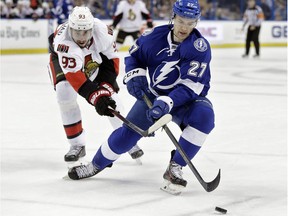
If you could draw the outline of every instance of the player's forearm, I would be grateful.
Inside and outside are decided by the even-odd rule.
[[[150,15],[151,14],[147,14],[142,12],[143,13],[141,13],[143,18],[147,21],[147,26],[148,28],[152,28],[153,26],[153,21]]]
[[[75,73],[71,72],[67,73],[65,76],[67,80],[71,85],[77,93],[86,99],[88,99],[91,93],[95,91],[98,87],[98,85],[97,84],[90,81],[82,71],[79,71]]]
[[[113,18],[113,23],[112,24],[113,28],[117,28],[116,27],[121,20],[123,16],[123,13],[122,13],[114,17]]]

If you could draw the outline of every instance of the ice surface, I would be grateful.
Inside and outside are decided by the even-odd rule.
[[[261,48],[261,59],[241,59],[244,49],[214,49],[211,66],[212,78],[209,97],[213,102],[216,115],[216,126],[199,153],[192,161],[206,181],[210,181],[215,177],[220,167],[222,171],[222,178],[218,188],[210,194],[204,191],[188,167],[184,168],[184,176],[188,183],[186,190],[179,196],[173,196],[165,193],[159,189],[162,183],[162,176],[167,166],[173,145],[165,133],[157,130],[155,137],[142,139],[139,144],[145,152],[142,166],[137,165],[128,154],[122,155],[112,168],[104,171],[92,178],[80,181],[71,181],[61,179],[68,172],[63,158],[69,147],[64,135],[54,91],[47,72],[48,54],[36,55],[18,55],[0,56],[1,60],[1,215],[6,216],[77,216],[162,216],[199,216],[220,215],[214,211],[216,205],[228,210],[227,216],[287,216],[287,62],[287,48]],[[111,133],[112,128],[106,118],[98,116],[93,107],[79,96],[84,126],[87,136],[87,160],[91,159],[100,145]],[[123,74],[123,62],[121,62],[122,70],[119,80],[121,91],[120,95],[128,111],[134,99],[127,92],[121,81]],[[169,126],[178,138],[180,131],[172,122]],[[128,53],[120,53],[123,58]]]

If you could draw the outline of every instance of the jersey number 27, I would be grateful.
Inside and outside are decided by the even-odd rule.
[[[199,63],[198,61],[194,61],[190,62],[190,64],[191,68],[188,71],[188,75],[201,78],[203,75],[206,69],[207,65],[207,63],[201,62],[203,63]],[[199,72],[196,71],[200,68],[201,68],[201,71]]]

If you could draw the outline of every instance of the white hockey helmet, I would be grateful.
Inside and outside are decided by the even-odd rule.
[[[87,7],[81,7],[77,6],[76,5],[69,16],[68,21],[69,27],[76,30],[88,30],[93,28],[94,22],[94,18],[89,8]]]

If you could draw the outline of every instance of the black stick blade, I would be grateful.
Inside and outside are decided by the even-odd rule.
[[[219,171],[217,175],[213,181],[209,182],[205,183],[207,182],[202,182],[205,184],[203,185],[202,185],[207,192],[210,192],[216,189],[218,186],[220,182],[221,174],[221,169],[219,169]]]

